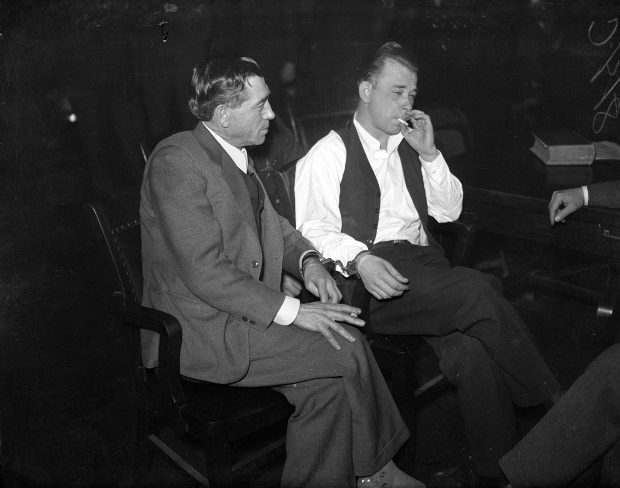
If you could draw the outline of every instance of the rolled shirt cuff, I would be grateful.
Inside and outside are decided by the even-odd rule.
[[[300,300],[287,296],[286,295],[284,301],[277,313],[274,319],[274,322],[280,325],[288,326],[295,320],[299,311],[300,305]]]
[[[581,187],[583,194],[584,202],[584,206],[588,206],[589,200],[589,193],[588,189],[586,185],[581,186]]]

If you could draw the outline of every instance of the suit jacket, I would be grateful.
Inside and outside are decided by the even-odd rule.
[[[588,186],[589,201],[588,206],[604,207],[609,208],[620,208],[620,181],[607,181],[605,182],[595,183]]]
[[[282,268],[299,278],[299,257],[313,246],[276,213],[267,197],[261,216],[261,243],[247,188],[239,171],[232,160],[204,126],[200,122],[194,130],[178,133],[164,140],[157,145],[147,163],[141,191],[142,251],[144,283],[142,304],[170,313],[180,321],[183,331],[183,343],[181,353],[181,374],[194,378],[221,383],[235,382],[244,376],[249,366],[249,328],[281,327],[271,323],[285,298],[280,291]],[[157,365],[158,335],[146,331],[143,335],[143,359],[147,368]]]

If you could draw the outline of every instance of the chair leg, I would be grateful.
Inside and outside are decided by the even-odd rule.
[[[206,439],[203,443],[204,447],[205,461],[207,472],[214,488],[227,487],[232,484],[232,472],[233,470],[231,456],[231,448],[230,443],[225,437],[225,433],[219,433],[214,440]]]
[[[151,445],[164,455],[177,466],[190,476],[200,486],[206,488],[210,488],[211,484],[207,478],[172,449],[156,435],[152,434],[148,439]]]
[[[138,426],[136,434],[136,451],[134,463],[134,476],[135,486],[138,488],[145,486],[151,469],[154,456],[154,453],[149,444],[148,437],[148,427],[140,424],[146,423],[145,419],[139,414],[138,422]]]

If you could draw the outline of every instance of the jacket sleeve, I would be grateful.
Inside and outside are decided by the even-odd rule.
[[[610,208],[620,208],[620,180],[615,181],[610,181],[597,183],[589,185],[588,186],[589,199],[588,206],[592,206]]]
[[[309,240],[303,237],[302,234],[291,225],[288,220],[280,216],[279,217],[284,239],[284,246],[283,269],[293,276],[303,281],[300,271],[301,257],[306,251],[312,250],[316,250]]]

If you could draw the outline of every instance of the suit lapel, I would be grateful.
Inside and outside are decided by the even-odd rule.
[[[193,132],[197,140],[209,156],[212,161],[220,165],[223,178],[229,186],[233,196],[238,205],[239,210],[242,214],[246,222],[252,229],[256,235],[257,240],[259,235],[248,191],[240,171],[227,153],[200,121]]]

